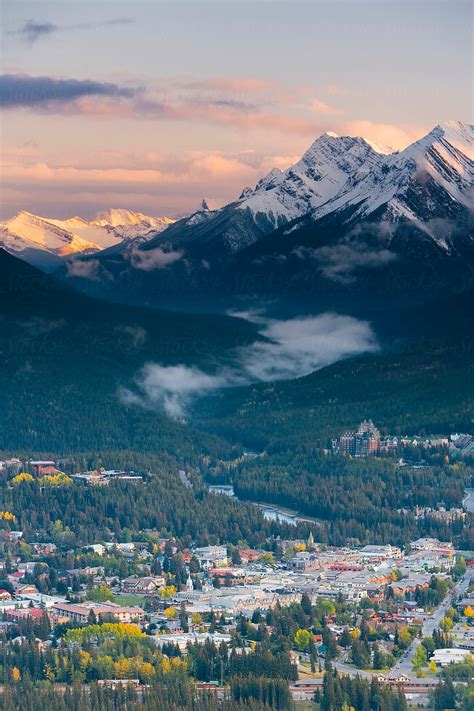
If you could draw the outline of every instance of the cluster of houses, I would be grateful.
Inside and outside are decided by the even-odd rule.
[[[387,594],[398,603],[398,622],[414,620],[419,613],[413,600],[416,590],[429,586],[433,569],[440,576],[448,577],[457,557],[451,543],[425,538],[411,542],[409,554],[392,545],[369,545],[362,547],[331,547],[315,545],[311,535],[308,540],[282,541],[282,554],[275,563],[270,564],[264,550],[239,549],[238,563],[231,561],[226,546],[217,545],[193,548],[178,554],[186,567],[193,559],[200,571],[192,577],[189,573],[185,584],[168,596],[162,607],[173,605],[178,609],[185,609],[188,614],[223,613],[231,619],[241,615],[251,617],[256,610],[265,611],[277,605],[287,605],[299,601],[304,593],[313,601],[321,598],[358,603],[364,598],[380,602]],[[30,614],[33,609],[46,609],[56,620],[69,619],[83,623],[92,618],[108,615],[125,622],[143,622],[146,613],[141,605],[120,605],[120,595],[133,595],[144,600],[160,596],[169,583],[166,574],[154,575],[151,571],[154,558],[163,559],[163,555],[150,553],[148,543],[132,542],[123,543],[101,542],[88,546],[88,550],[100,557],[113,553],[135,562],[143,574],[128,575],[119,580],[116,576],[105,576],[104,566],[98,565],[58,572],[58,578],[72,579],[87,576],[94,586],[106,585],[115,592],[114,602],[97,603],[90,600],[68,601],[65,596],[42,595],[36,587],[25,580],[41,567],[48,568],[41,558],[55,554],[56,546],[52,543],[34,543],[30,546],[34,558],[30,561],[12,560],[13,571],[0,573],[8,581],[11,592],[0,589],[0,609],[9,619]],[[159,611],[153,621],[170,633],[182,634],[175,621],[166,619]],[[21,532],[9,531],[2,534],[11,541],[21,540]]]
[[[392,641],[399,625],[422,625],[428,614],[417,602],[417,591],[429,587],[433,575],[448,579],[456,562],[456,551],[451,543],[427,537],[415,540],[404,550],[394,544],[338,547],[316,544],[311,533],[307,540],[279,540],[277,553],[240,546],[236,549],[222,545],[195,546],[179,551],[172,540],[155,531],[145,531],[142,541],[97,541],[84,548],[69,551],[79,566],[55,571],[55,577],[61,585],[52,586],[53,594],[45,594],[40,584],[42,576],[48,576],[51,560],[58,554],[64,555],[52,541],[28,541],[28,559],[19,555],[0,556],[0,578],[6,586],[0,586],[0,626],[8,627],[26,620],[41,621],[45,614],[52,625],[68,622],[84,625],[96,621],[115,620],[126,623],[136,623],[151,632],[158,647],[176,643],[183,652],[190,642],[230,641],[240,615],[250,619],[258,611],[265,612],[277,606],[287,606],[307,596],[314,604],[320,599],[348,602],[351,609],[358,609],[362,601],[370,610],[370,624],[383,626]],[[453,647],[436,651],[433,659],[439,667],[463,660],[474,651],[474,627],[465,625],[464,610],[472,608],[474,619],[474,598],[467,595],[458,605],[462,620],[451,629]],[[371,421],[362,423],[356,432],[345,433],[335,445],[335,451],[356,456],[366,456],[382,451],[386,444]],[[71,475],[77,485],[105,486],[115,478],[141,483],[143,475],[119,470],[94,470]],[[21,552],[22,530],[0,529],[0,547]],[[54,461],[38,460],[28,462],[28,470],[36,477],[51,476],[59,471]],[[461,511],[419,509],[416,515],[453,517],[466,515]],[[302,679],[293,689],[294,698],[304,698],[314,684]],[[178,557],[182,573],[175,585],[168,566],[170,557]],[[7,468],[9,472],[22,471],[24,466],[18,459],[0,461],[0,470]],[[217,633],[208,623],[211,616],[225,621]],[[330,618],[327,624],[336,637],[345,631]],[[94,588],[107,589],[110,599],[94,594]],[[121,562],[111,575],[107,559]],[[393,683],[412,684],[413,680],[408,677]],[[182,472],[179,476],[186,487],[187,475]],[[470,442],[454,440],[465,449]],[[394,647],[390,640],[386,652]],[[117,569],[128,571],[119,576]],[[392,677],[387,677],[384,682],[392,683]]]

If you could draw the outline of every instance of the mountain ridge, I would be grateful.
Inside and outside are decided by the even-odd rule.
[[[175,221],[170,218],[147,216],[141,213],[129,210],[112,208],[104,211],[99,211],[94,219],[89,221],[79,216],[63,219],[59,219],[44,217],[22,210],[12,217],[0,223],[0,246],[34,264],[41,267],[58,266],[65,259],[75,255],[96,253],[125,241],[139,238],[142,242],[151,231],[155,235]]]
[[[117,301],[139,303],[156,306],[224,309],[252,299],[253,294],[265,298],[293,298],[311,305],[323,295],[344,294],[350,301],[354,294],[370,298],[403,298],[418,300],[470,288],[474,282],[474,225],[472,201],[474,127],[455,120],[435,126],[430,132],[401,151],[393,151],[360,137],[338,136],[330,132],[318,137],[295,164],[284,171],[274,167],[251,188],[245,188],[238,199],[214,210],[205,202],[192,214],[166,226],[164,231],[150,229],[142,240],[124,240],[101,251],[77,256],[63,274],[75,287]]]

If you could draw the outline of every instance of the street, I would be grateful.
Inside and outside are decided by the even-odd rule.
[[[391,675],[404,674],[408,676],[414,676],[412,661],[418,647],[421,643],[421,639],[432,635],[433,631],[438,628],[441,621],[444,616],[447,609],[451,606],[453,601],[456,597],[465,593],[468,587],[472,575],[472,571],[467,570],[463,577],[453,588],[439,606],[424,623],[422,629],[422,637],[415,638],[404,654],[390,671]]]

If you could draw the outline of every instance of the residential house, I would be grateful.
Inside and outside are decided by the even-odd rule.
[[[165,585],[165,578],[162,576],[149,576],[145,577],[129,576],[122,581],[121,585],[123,593],[133,594],[148,595],[156,593],[157,590]]]

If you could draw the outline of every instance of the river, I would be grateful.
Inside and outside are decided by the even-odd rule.
[[[310,523],[314,525],[320,525],[320,522],[310,517],[305,517],[300,515],[296,512],[274,505],[246,500],[240,500],[246,503],[250,503],[261,508],[264,518],[271,521],[277,521],[295,526],[299,523]],[[220,494],[237,498],[232,485],[208,485],[209,491]]]

